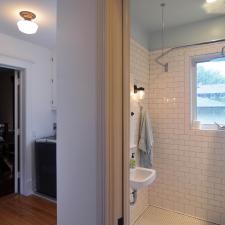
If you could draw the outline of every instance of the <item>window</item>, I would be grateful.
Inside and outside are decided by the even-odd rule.
[[[225,57],[214,57],[207,60],[198,60],[194,62],[194,73],[195,75],[194,82],[193,99],[194,107],[193,112],[194,120],[200,121],[200,123],[208,125],[217,123],[221,125],[225,125]]]

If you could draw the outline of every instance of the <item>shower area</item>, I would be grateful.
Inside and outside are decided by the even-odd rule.
[[[131,0],[131,29],[130,52],[130,184],[130,225],[225,225],[225,89],[225,6],[225,2],[221,0],[208,1],[202,0],[191,1],[169,0],[163,2],[156,0]],[[149,165],[143,164],[143,140],[146,144],[145,149],[149,157],[144,159],[152,161]],[[141,169],[146,168],[145,175]],[[146,132],[143,133],[143,125]]]

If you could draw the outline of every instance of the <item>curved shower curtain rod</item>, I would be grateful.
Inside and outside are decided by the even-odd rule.
[[[195,44],[191,44],[175,47],[171,48],[164,52],[159,56],[155,59],[155,62],[163,67],[164,67],[165,72],[169,72],[168,71],[169,64],[167,63],[163,63],[159,60],[161,59],[165,56],[169,54],[169,53],[173,51],[181,48],[185,48],[195,46],[199,46],[207,44],[217,43],[221,42],[225,42],[225,39],[217,39],[219,40],[215,40],[206,42],[197,43]],[[221,53],[224,57],[225,55],[225,45],[223,48],[222,46]]]

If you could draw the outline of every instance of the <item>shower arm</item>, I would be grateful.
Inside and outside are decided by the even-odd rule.
[[[156,63],[163,67],[165,72],[168,72],[168,62],[166,63],[164,63],[160,61],[163,57],[167,55],[173,51],[178,49],[191,47],[195,46],[199,46],[207,44],[211,44],[216,43],[225,42],[225,39],[218,39],[220,40],[215,40],[211,41],[198,43],[194,44],[190,44],[176,47],[171,48],[159,55],[155,60]],[[225,46],[223,47],[222,47],[221,51],[221,55],[225,56]]]

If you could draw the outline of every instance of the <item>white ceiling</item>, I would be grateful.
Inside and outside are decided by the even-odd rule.
[[[1,0],[0,5],[0,32],[40,45],[50,48],[53,48],[55,44],[56,34],[56,22],[57,0]],[[136,24],[142,27],[146,32],[153,32],[161,29],[161,13],[160,2],[166,2],[165,13],[166,28],[178,26],[195,22],[220,16],[225,14],[225,0],[219,0],[214,4],[206,4],[205,0],[135,0],[131,0],[131,15],[132,24]],[[25,35],[18,31],[16,23],[20,19],[19,12],[23,10],[33,11],[38,16],[35,20],[39,26],[38,32],[33,35]]]
[[[131,0],[131,9],[132,23],[142,27],[146,31],[151,33],[157,31],[161,29],[161,9],[160,5],[162,2],[166,3],[165,12],[165,24],[167,28],[174,27],[195,22],[216,17],[220,16],[225,14],[225,0],[217,0],[217,2],[213,4],[207,4],[205,0],[162,0]]]
[[[57,0],[23,0],[17,1],[19,0],[1,0],[0,3],[0,33],[4,33],[15,37],[27,41],[46,47],[50,48],[50,49],[54,47],[55,43],[56,35],[56,18],[57,4]],[[34,21],[38,23],[39,27],[37,34],[32,35],[27,35],[20,32],[17,28],[17,22],[20,18],[19,12],[24,10],[31,11],[36,14],[37,18]]]

